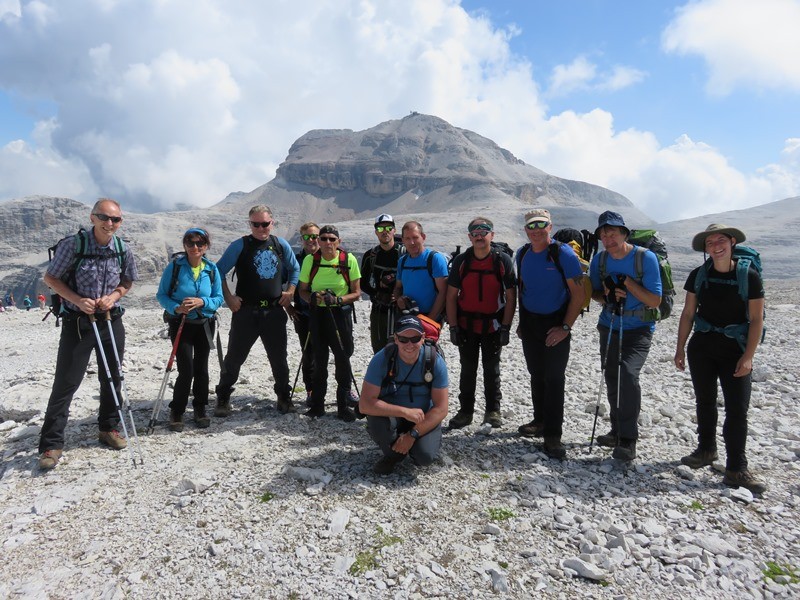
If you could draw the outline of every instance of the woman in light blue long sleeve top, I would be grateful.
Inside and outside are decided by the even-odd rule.
[[[214,317],[223,300],[221,276],[215,264],[204,257],[210,245],[210,235],[202,228],[189,228],[183,236],[184,253],[169,263],[163,273],[156,297],[165,311],[165,319],[169,326],[169,335],[173,345],[182,320],[185,315],[185,321],[176,353],[178,374],[170,407],[169,430],[183,431],[183,415],[187,407],[190,389],[193,397],[194,421],[199,428],[207,428],[210,424],[210,419],[206,414],[209,391],[208,361],[216,323]]]

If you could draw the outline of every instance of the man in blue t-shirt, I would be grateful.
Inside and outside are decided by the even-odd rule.
[[[404,297],[410,298],[416,302],[421,313],[440,323],[445,309],[448,270],[445,256],[424,247],[426,238],[421,223],[411,220],[403,225],[402,236],[406,254],[399,259],[394,294],[398,308],[403,311],[408,305]]]
[[[520,318],[517,332],[522,341],[523,350],[531,380],[531,397],[535,416],[531,422],[520,426],[519,432],[523,435],[544,437],[543,451],[551,458],[562,459],[566,457],[566,449],[561,440],[564,414],[565,374],[570,352],[571,328],[580,313],[585,294],[581,281],[582,269],[578,258],[569,246],[555,241],[551,238],[552,220],[548,210],[539,208],[525,214],[525,231],[530,243],[519,249],[516,260],[518,270]]]
[[[639,375],[649,351],[656,322],[647,319],[645,308],[656,308],[660,305],[662,288],[658,259],[655,253],[627,242],[630,232],[620,214],[607,210],[600,215],[596,232],[605,249],[594,256],[589,269],[594,299],[605,304],[597,323],[600,334],[600,351],[611,415],[611,432],[597,437],[597,445],[613,447],[613,458],[629,461],[635,459],[638,434],[638,419],[641,407],[641,389],[639,383]],[[640,254],[642,272],[638,272],[636,254]]]
[[[381,449],[383,456],[372,468],[378,474],[390,474],[396,465],[408,455],[417,466],[429,466],[439,454],[442,436],[441,424],[448,412],[448,376],[445,361],[432,346],[426,353],[424,329],[419,319],[412,315],[403,315],[395,322],[394,343],[379,351],[370,361],[362,388],[359,409],[367,418],[369,434]]]

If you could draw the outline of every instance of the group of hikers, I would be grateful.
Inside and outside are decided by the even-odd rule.
[[[205,257],[212,243],[208,229],[191,226],[182,237],[183,250],[165,268],[157,293],[169,331],[178,372],[169,408],[168,429],[181,432],[190,396],[196,427],[210,427],[208,360],[216,338],[221,359],[216,313],[224,301],[232,313],[227,346],[216,391],[215,418],[230,416],[233,389],[254,342],[260,337],[272,370],[277,411],[295,412],[294,391],[301,370],[306,393],[304,415],[314,418],[325,416],[329,354],[333,353],[337,417],[347,422],[366,417],[368,433],[383,454],[372,470],[387,475],[408,456],[418,467],[430,464],[439,454],[448,406],[448,371],[438,338],[445,321],[460,360],[459,409],[446,426],[455,430],[472,424],[476,407],[478,361],[483,364],[484,425],[502,428],[501,353],[510,342],[515,313],[519,308],[517,330],[529,374],[532,420],[518,427],[520,435],[543,438],[542,451],[552,459],[565,459],[568,450],[563,443],[565,382],[573,325],[590,299],[602,306],[598,322],[601,377],[597,408],[604,382],[610,410],[610,431],[597,437],[597,445],[613,448],[612,457],[626,462],[635,459],[641,398],[639,376],[652,342],[664,290],[658,255],[630,241],[631,232],[618,212],[603,211],[594,234],[603,246],[586,268],[574,246],[554,239],[550,211],[539,207],[524,214],[523,227],[529,242],[513,253],[494,241],[494,224],[487,217],[475,217],[465,227],[470,247],[448,262],[446,255],[427,248],[423,224],[408,220],[397,233],[394,217],[381,213],[373,223],[378,243],[360,261],[344,249],[336,226],[305,223],[299,230],[303,246],[296,255],[287,241],[272,234],[276,221],[269,206],[257,205],[248,214],[249,233],[230,244],[216,264]],[[714,224],[693,237],[692,248],[704,254],[704,263],[689,274],[674,360],[678,370],[689,366],[696,399],[699,446],[680,461],[695,470],[717,461],[717,381],[722,387],[725,411],[723,434],[727,454],[723,484],[763,492],[767,484],[748,469],[745,449],[753,356],[763,331],[764,290],[759,270],[735,251],[746,236],[740,229]],[[69,404],[84,376],[91,351],[97,348],[100,380],[99,441],[113,449],[127,448],[121,402],[125,388],[121,365],[125,341],[120,301],[138,277],[134,253],[116,234],[123,220],[119,202],[101,198],[90,211],[91,229],[60,241],[43,281],[60,297],[62,326],[55,377],[39,442],[40,469],[54,469],[62,455]],[[367,367],[360,393],[352,370],[354,306],[364,291],[370,298],[370,341],[374,355]],[[291,318],[303,354],[293,384],[289,370],[287,324]],[[230,290],[228,274],[233,270],[236,286]],[[108,358],[117,358],[113,373]]]

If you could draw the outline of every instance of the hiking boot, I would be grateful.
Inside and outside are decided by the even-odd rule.
[[[320,405],[318,406],[312,406],[309,410],[304,413],[304,416],[315,418],[324,417],[325,413],[324,405]]]
[[[543,424],[537,422],[534,420],[526,424],[519,426],[518,431],[522,435],[528,437],[542,437],[544,428]]]
[[[693,469],[698,469],[705,466],[712,465],[714,461],[718,459],[717,448],[705,449],[699,447],[688,455],[681,458],[680,462],[684,465],[688,466]]]
[[[448,427],[451,429],[459,429],[467,426],[471,424],[473,419],[473,415],[471,412],[467,412],[461,409],[449,422]]]
[[[205,406],[199,406],[194,408],[194,420],[197,427],[203,429],[209,427],[211,422],[209,417],[206,415],[206,411]]]
[[[345,422],[355,422],[356,418],[355,412],[346,406],[342,406],[337,409],[337,418]]]
[[[395,467],[402,459],[402,457],[388,456],[384,456],[376,462],[373,467],[373,472],[380,475],[387,475],[392,473]]]
[[[127,447],[127,441],[117,430],[107,431],[108,432],[101,431],[98,438],[100,443],[114,450],[120,450]]]
[[[562,442],[560,437],[545,437],[544,439],[543,452],[550,458],[560,460],[566,459],[566,448]]]
[[[287,397],[279,397],[277,401],[277,409],[280,414],[286,414],[295,412],[295,408],[292,401]]]
[[[312,397],[312,392],[308,390],[307,395],[305,401],[305,405],[310,408],[313,404]]]
[[[723,484],[730,487],[743,487],[755,494],[760,494],[767,490],[766,481],[752,474],[749,470],[745,469],[740,471],[736,471],[726,470],[723,480]]]
[[[38,465],[40,470],[46,471],[54,468],[59,462],[63,453],[63,449],[51,449],[44,452],[39,458]]]
[[[489,423],[492,428],[502,428],[502,417],[500,411],[490,411],[485,413],[483,421],[484,425],[485,424]]]
[[[182,414],[179,414],[173,411],[170,411],[170,416],[168,426],[168,430],[175,432],[182,432],[184,427]]]
[[[228,417],[231,413],[231,405],[229,400],[218,400],[216,406],[214,410],[214,416],[223,418]]]
[[[632,461],[636,456],[636,440],[623,439],[620,437],[618,445],[613,448],[612,457],[619,460],[628,461]]]
[[[599,446],[615,448],[618,444],[618,436],[613,430],[606,434],[597,436],[596,441],[597,445]]]

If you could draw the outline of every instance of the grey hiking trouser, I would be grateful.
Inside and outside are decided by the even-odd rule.
[[[372,439],[377,443],[384,455],[399,458],[404,456],[393,451],[392,446],[400,434],[410,431],[415,424],[402,418],[367,416],[368,431]],[[441,445],[442,437],[441,424],[415,441],[408,454],[417,466],[428,466],[438,457]]]

